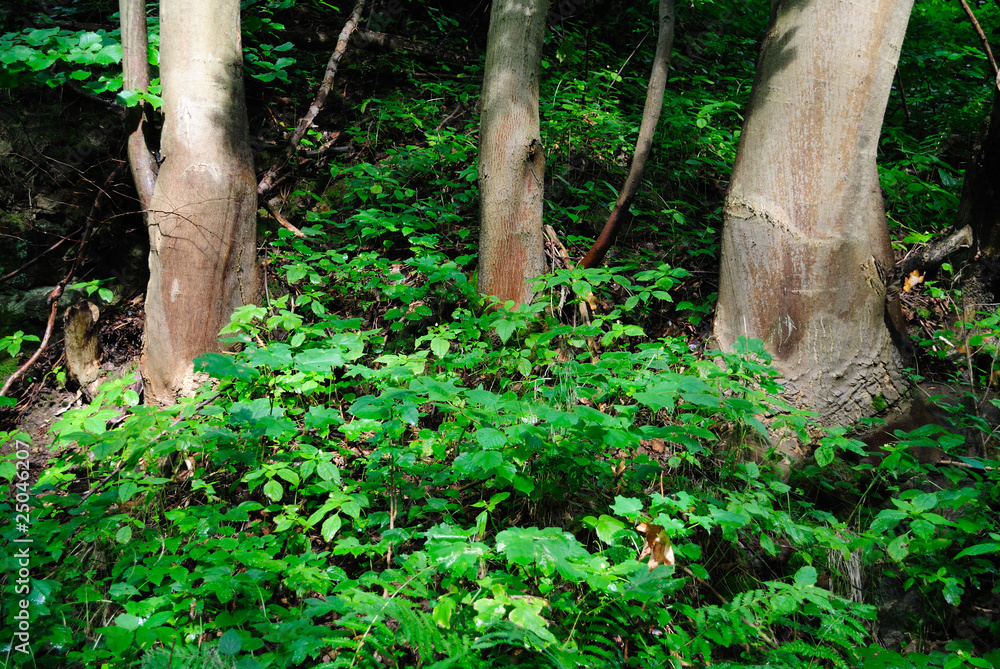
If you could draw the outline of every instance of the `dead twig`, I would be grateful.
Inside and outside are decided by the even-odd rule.
[[[923,251],[909,256],[899,263],[892,269],[887,278],[887,296],[898,295],[903,289],[903,280],[916,269],[936,269],[954,252],[959,249],[968,247],[973,244],[973,234],[970,226],[965,226],[947,237],[931,245]]]
[[[55,250],[64,243],[69,240],[75,235],[83,229],[78,228],[66,236],[62,237],[56,242],[44,251],[32,258],[16,269],[0,277],[0,283],[5,282],[16,276],[26,269],[49,253]]]
[[[62,294],[66,285],[72,278],[82,257],[96,217],[100,210],[103,198],[109,185],[116,177],[121,167],[120,163],[108,176],[103,187],[99,188],[85,223],[83,234],[80,241],[79,250],[71,265],[67,274],[54,288],[47,299],[47,303],[51,306],[44,336],[38,348],[30,358],[9,377],[0,390],[0,396],[5,396],[7,392],[15,381],[23,375],[38,359],[47,346],[54,328],[55,317],[58,309],[58,301]]]
[[[297,238],[306,238],[306,235],[298,228],[286,219],[276,208],[272,207],[271,202],[264,202],[263,208],[283,226],[294,234]]]
[[[991,67],[992,73],[995,79],[1000,83],[1000,70],[999,70],[986,36],[971,8],[965,0],[959,0],[973,27],[981,41],[983,49]]]
[[[299,122],[293,134],[289,139],[282,156],[265,174],[258,186],[257,193],[261,196],[266,194],[272,188],[273,183],[279,172],[291,158],[302,139],[323,107],[330,91],[341,59],[346,49],[351,36],[356,28],[365,4],[365,0],[359,0],[339,36],[337,46],[328,62],[324,78],[309,109]]]

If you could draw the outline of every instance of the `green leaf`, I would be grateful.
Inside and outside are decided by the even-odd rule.
[[[295,356],[295,367],[304,371],[331,373],[333,368],[338,367],[342,367],[346,361],[343,350],[339,348],[321,349],[309,349]]]
[[[1000,543],[981,543],[965,549],[956,555],[956,559],[968,556],[974,556],[987,554],[991,553],[1000,552]]]
[[[637,499],[616,496],[615,501],[611,508],[615,513],[631,520],[637,519],[643,508],[642,502]]]
[[[602,514],[598,519],[596,529],[598,537],[601,541],[607,544],[611,543],[615,534],[627,527],[623,522],[609,515]]]
[[[118,492],[119,502],[125,502],[132,498],[138,490],[138,485],[131,481],[126,481],[119,487]]]
[[[222,635],[219,640],[219,652],[224,655],[234,655],[240,652],[242,645],[242,639],[238,633],[234,630],[230,629]]]
[[[132,536],[132,527],[128,525],[122,527],[115,533],[115,539],[118,543],[125,544],[130,543]]]
[[[115,619],[115,626],[131,631],[137,629],[142,624],[142,620],[138,617],[131,614],[126,613],[118,615]]]
[[[496,324],[495,329],[502,342],[506,343],[517,329],[517,327],[512,320],[501,320]]]
[[[299,475],[291,469],[282,468],[276,471],[276,475],[288,482],[294,487],[299,485],[300,481]]]
[[[795,584],[800,587],[803,587],[815,585],[818,575],[816,568],[811,566],[804,566],[797,571],[794,578]]]
[[[323,481],[333,481],[336,483],[340,483],[340,471],[338,467],[329,462],[323,461],[316,466],[316,472]]]
[[[484,448],[493,450],[501,448],[507,444],[507,439],[503,432],[491,427],[484,427],[476,431],[475,436],[476,441]]]
[[[817,448],[814,455],[817,465],[824,468],[833,462],[835,454],[835,447],[831,444],[824,444]]]
[[[533,527],[511,528],[498,533],[496,537],[496,551],[503,553],[510,562],[524,567],[535,565],[544,577],[551,575],[557,570],[566,578],[583,577],[579,567],[572,562],[588,559],[590,555],[572,534],[555,527],[540,529]]]
[[[449,595],[442,595],[433,609],[432,618],[438,626],[445,629],[449,629],[451,617],[457,606],[455,600]]]
[[[337,533],[342,528],[343,522],[339,514],[334,514],[325,520],[321,527],[321,534],[326,542],[330,542]]]
[[[548,604],[546,600],[536,597],[524,597],[513,600],[513,610],[509,613],[508,617],[511,622],[537,635],[546,644],[556,643],[556,637],[547,629],[545,620],[540,614],[542,607]]]
[[[430,340],[430,347],[435,356],[439,358],[443,358],[447,354],[450,349],[450,342],[446,339],[438,337],[435,337]]]
[[[905,534],[898,537],[887,546],[887,553],[890,558],[898,562],[903,560],[910,553],[908,535]]]
[[[274,479],[270,479],[267,483],[264,484],[263,489],[264,494],[271,500],[275,502],[279,501],[283,495],[283,489],[280,483]]]

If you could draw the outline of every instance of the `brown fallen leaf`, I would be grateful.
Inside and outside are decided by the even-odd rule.
[[[637,531],[643,534],[645,539],[644,545],[638,558],[640,560],[649,555],[648,567],[650,571],[660,564],[675,565],[675,557],[672,545],[664,527],[655,524],[642,522],[636,526]]]

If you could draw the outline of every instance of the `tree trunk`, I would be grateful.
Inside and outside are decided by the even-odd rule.
[[[900,334],[891,323],[900,324],[898,296],[886,297],[886,275],[894,264],[876,167],[876,153],[883,116],[913,0],[831,0],[803,3],[796,0],[772,2],[772,21],[764,41],[725,208],[719,300],[714,332],[721,347],[730,351],[740,336],[763,339],[785,381],[790,400],[818,412],[825,424],[846,424],[875,411],[881,400],[892,404],[905,389]]]
[[[661,111],[671,56],[675,19],[673,0],[659,0],[659,35],[638,137],[629,174],[610,215],[598,238],[581,263],[583,268],[592,268],[600,264],[614,242],[620,228],[630,217],[630,208],[634,200],[644,173]]]
[[[160,60],[164,120],[161,140],[162,163],[152,196],[150,222],[150,277],[146,306],[146,336],[143,365],[147,402],[165,403],[193,390],[192,358],[206,351],[219,350],[218,334],[236,308],[257,298],[259,277],[256,259],[256,190],[243,88],[239,0],[168,0],[160,4],[161,51]]]
[[[123,89],[147,92],[150,79],[148,61],[148,38],[145,0],[119,0],[122,48],[123,82]],[[148,211],[157,173],[157,165],[147,145],[145,134],[148,130],[151,110],[145,101],[126,112],[126,127],[128,131],[128,157],[140,204],[144,212],[144,219],[148,222]]]
[[[544,271],[542,216],[545,157],[540,145],[538,99],[539,72],[548,0],[495,0],[491,13],[483,86],[479,155],[480,231],[478,291],[483,294],[496,296],[502,304],[511,299],[516,305],[532,299],[531,281]]]

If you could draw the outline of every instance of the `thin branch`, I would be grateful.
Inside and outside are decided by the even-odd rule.
[[[346,49],[352,33],[356,28],[365,4],[365,0],[359,0],[339,36],[337,46],[330,58],[327,65],[326,73],[313,102],[306,114],[300,121],[295,131],[290,138],[280,159],[269,169],[260,182],[257,189],[258,195],[265,195],[272,187],[274,181],[282,167],[290,160],[296,149],[322,108],[332,87],[339,63]]]
[[[68,273],[55,287],[50,294],[46,302],[50,305],[50,312],[44,336],[38,348],[25,364],[20,367],[9,377],[0,390],[0,396],[4,396],[15,381],[33,365],[47,346],[53,330],[55,318],[58,307],[58,300],[61,296],[67,283],[71,280],[81,259],[95,220],[108,186],[116,177],[121,166],[120,163],[107,178],[103,187],[99,189],[87,218],[77,254],[72,262]]]
[[[62,237],[56,242],[44,251],[35,256],[16,269],[0,277],[0,283],[6,282],[20,273],[42,258],[49,253],[53,251],[67,241],[74,235],[78,233],[83,228],[78,228],[66,236]]]
[[[982,43],[983,48],[991,67],[994,78],[1000,81],[1000,70],[999,70],[986,36],[971,8],[965,0],[959,0]]]
[[[264,202],[263,208],[284,227],[293,233],[297,238],[306,238],[306,235],[299,229],[290,222],[275,208],[268,202]]]
[[[908,123],[911,122],[911,117],[905,92],[905,89],[902,81],[900,69],[897,66],[896,72],[896,76],[903,108],[905,118]]]
[[[659,0],[659,24],[660,30],[639,133],[629,174],[612,211],[600,235],[581,263],[584,268],[593,268],[602,261],[607,251],[612,245],[623,222],[629,215],[629,209],[636,196],[651,150],[653,137],[660,115],[669,66],[674,32],[674,0]]]
[[[399,36],[367,30],[355,32],[352,39],[358,46],[363,47],[374,45],[389,49],[411,53],[419,57],[428,58],[447,61],[462,65],[467,64],[472,60],[471,56],[431,43],[419,41]]]
[[[59,284],[53,290],[46,301],[50,304],[50,312],[43,338],[39,346],[30,358],[11,375],[0,389],[0,396],[5,396],[7,392],[15,381],[19,378],[37,361],[41,354],[47,346],[53,330],[56,313],[58,309],[58,300],[62,293],[64,288],[64,284]]]

